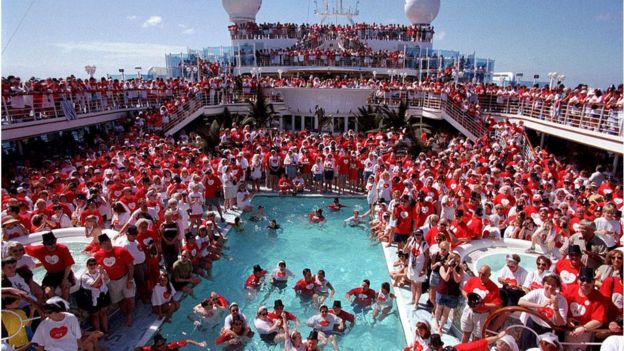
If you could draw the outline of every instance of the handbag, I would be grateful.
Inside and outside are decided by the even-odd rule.
[[[80,283],[80,287],[74,296],[76,301],[77,306],[81,309],[89,311],[93,309],[93,303],[92,294],[90,290],[83,287],[82,282],[82,280]]]

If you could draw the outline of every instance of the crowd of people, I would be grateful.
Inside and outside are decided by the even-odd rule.
[[[336,136],[252,128],[235,125],[221,132],[221,143],[214,154],[203,154],[196,134],[183,134],[176,140],[148,133],[147,125],[140,118],[127,130],[124,144],[112,145],[104,134],[95,145],[72,158],[57,160],[42,170],[22,166],[2,189],[3,286],[18,290],[3,296],[3,306],[9,306],[2,317],[8,335],[19,333],[8,341],[18,349],[34,343],[46,349],[98,349],[97,339],[108,331],[108,308],[116,303],[129,326],[133,324],[135,302],[151,305],[157,318],[168,319],[180,306],[174,298],[176,290],[191,295],[215,260],[219,260],[227,237],[218,224],[229,209],[251,210],[251,196],[263,185],[273,191],[288,194],[308,191],[365,193],[370,207],[365,214],[355,213],[345,222],[350,225],[370,220],[371,238],[397,247],[399,255],[390,277],[394,285],[409,287],[416,309],[427,286],[435,323],[420,322],[412,349],[436,348],[438,341],[430,335],[443,333],[449,317],[462,299],[467,301],[461,318],[462,343],[477,342],[488,315],[503,305],[521,305],[534,312],[522,320],[546,335],[552,326],[573,326],[564,338],[575,343],[608,336],[608,330],[621,331],[622,299],[622,184],[600,166],[591,172],[563,163],[544,150],[528,160],[521,151],[522,126],[484,120],[495,133],[474,141],[442,133],[422,137],[427,150],[419,155],[396,154],[396,145],[415,143],[400,131],[381,131],[367,135],[350,132]],[[225,76],[204,82],[254,89],[258,86],[373,87],[381,98],[398,90],[400,99],[421,91],[447,95],[450,100],[479,114],[478,95],[494,92],[493,86],[348,78],[236,78]],[[511,238],[531,241],[530,251],[539,250],[536,271],[527,272],[518,255],[508,255],[501,275],[490,278],[490,267],[484,266],[474,273],[452,249],[464,243],[485,238]],[[234,344],[253,335],[244,317],[237,317],[238,307],[216,293],[196,307],[201,311],[229,310],[222,338]],[[269,321],[259,309],[255,325],[261,337],[293,344],[290,349],[301,349],[301,337],[283,320],[285,313]],[[58,243],[51,229],[81,227],[92,241],[84,250],[94,255],[84,262],[75,262],[65,245]],[[335,344],[327,325],[341,325],[345,318],[328,317],[329,307],[319,303],[319,316],[307,321],[315,331],[304,344],[316,348],[316,342]],[[379,317],[388,312],[390,287],[384,285],[375,295],[366,295],[370,284],[364,281],[355,298],[365,295]],[[92,332],[81,330],[74,315],[67,311],[71,286],[80,286],[74,300],[89,316]],[[11,239],[42,232],[42,244],[24,245]],[[37,260],[47,272],[41,283],[32,278]],[[303,285],[311,279],[323,281],[323,274],[304,273]],[[44,319],[23,327],[20,322],[38,314]],[[261,268],[250,279],[251,288],[263,277]],[[528,348],[536,343],[526,336],[518,341]],[[175,83],[193,89],[200,86],[183,81]],[[114,229],[120,236],[112,237],[104,229]],[[332,309],[340,316],[340,303]],[[549,340],[564,341],[563,334]],[[322,220],[322,212],[311,216]]]
[[[391,24],[361,23],[351,25],[319,24],[270,23],[264,23],[258,24],[254,22],[246,22],[248,23],[237,24],[229,26],[230,35],[233,40],[244,39],[281,39],[316,40],[320,41],[336,39],[342,36],[354,37],[363,40],[394,40],[420,42],[431,42],[434,32],[433,26],[423,24],[406,26],[406,25]]]

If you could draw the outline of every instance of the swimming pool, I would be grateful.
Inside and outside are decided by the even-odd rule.
[[[265,305],[272,309],[274,299],[282,299],[286,310],[296,315],[302,324],[300,330],[305,339],[311,329],[304,325],[306,320],[317,312],[311,307],[303,307],[292,288],[301,275],[303,268],[309,268],[315,273],[320,269],[324,269],[327,277],[336,290],[335,299],[341,300],[346,311],[352,311],[344,296],[349,289],[359,286],[364,278],[371,280],[371,287],[378,290],[382,282],[389,280],[381,246],[372,244],[367,238],[368,232],[364,227],[343,227],[343,220],[351,215],[352,209],[365,210],[366,204],[365,199],[345,199],[340,201],[350,207],[336,213],[326,212],[327,222],[321,225],[308,223],[306,215],[316,207],[328,205],[332,200],[328,198],[274,197],[256,196],[253,201],[254,206],[263,205],[267,219],[275,218],[283,228],[275,234],[266,231],[267,220],[257,223],[246,221],[242,231],[230,230],[228,243],[229,249],[225,253],[228,257],[215,263],[211,280],[202,282],[195,290],[197,299],[187,297],[182,301],[180,311],[174,315],[173,322],[164,324],[160,332],[169,340],[189,338],[199,341],[206,340],[211,349],[215,349],[214,341],[222,325],[222,320],[213,328],[203,331],[195,329],[187,316],[192,307],[212,291],[217,291],[229,300],[238,302],[251,324],[259,305]],[[395,350],[405,346],[405,338],[397,314],[393,313],[384,320],[372,326],[371,312],[356,315],[356,325],[352,331],[339,339],[338,344],[341,350]],[[248,300],[243,286],[245,280],[252,270],[253,265],[258,264],[270,272],[281,259],[286,260],[287,266],[296,276],[283,291],[274,290],[267,296],[267,287],[263,288],[254,299]],[[256,334],[245,350],[278,350],[282,347],[267,346]],[[325,301],[331,307],[332,301]],[[244,214],[243,221],[249,217]]]

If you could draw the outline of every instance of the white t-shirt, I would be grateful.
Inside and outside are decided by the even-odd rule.
[[[543,287],[542,283],[543,277],[547,275],[553,273],[549,271],[544,271],[544,272],[540,274],[539,271],[535,270],[528,273],[523,285],[522,286],[530,290],[534,290]]]
[[[323,333],[328,333],[332,332],[334,325],[340,323],[341,319],[333,314],[328,313],[325,320],[322,318],[320,314],[312,316],[308,320],[306,324],[315,330],[325,332]]]
[[[554,312],[548,298],[544,294],[544,289],[539,289],[533,290],[528,293],[519,299],[522,301],[526,301],[541,305],[548,303],[550,304],[543,309],[545,310],[539,309],[538,311],[540,314],[548,316],[548,315],[552,315],[551,319],[554,323]],[[557,294],[558,310],[561,315],[565,320],[567,317],[568,309],[568,305],[566,300],[561,294]],[[529,317],[536,323],[544,327],[548,328],[549,326],[544,322],[530,316],[523,312],[520,317],[521,321],[526,324]]]
[[[21,267],[26,266],[32,271],[35,269],[36,265],[36,264],[32,257],[31,257],[27,255],[23,255],[17,262],[17,263],[16,267],[20,268]]]
[[[607,231],[612,233],[610,234],[596,234],[606,243],[607,247],[611,247],[615,246],[620,238],[621,234],[621,226],[619,220],[608,220],[604,217],[600,217],[595,220],[596,228],[597,231]]]
[[[108,292],[108,287],[107,285],[108,281],[103,281],[99,288],[93,287],[92,288],[92,284],[97,280],[101,273],[97,271],[93,274],[86,271],[82,275],[80,281],[82,287],[91,291],[92,297],[92,306],[96,306],[97,300],[101,293],[105,293]]]
[[[286,281],[290,278],[288,277],[293,277],[295,276],[293,272],[292,272],[286,268],[283,272],[277,267],[272,271],[270,276],[273,280],[278,281]]]
[[[259,333],[260,334],[269,334],[272,332],[271,329],[273,326],[273,322],[270,320],[263,320],[257,317],[254,321],[254,325]]]
[[[610,336],[602,342],[600,349],[600,351],[620,351],[624,349],[624,336],[622,335],[613,335],[611,336]]]
[[[526,270],[522,267],[518,265],[516,272],[513,272],[505,265],[499,273],[498,278],[502,278],[507,280],[509,285],[523,286],[528,274]]]
[[[231,313],[225,318],[224,325],[224,329],[229,330],[231,330],[231,326],[232,320],[233,318]],[[239,311],[238,315],[240,316],[243,322],[243,326],[246,327],[248,326],[247,318],[246,317],[243,313]]]
[[[167,292],[167,287],[160,284],[156,284],[153,289],[152,293],[151,302],[153,306],[160,306],[171,301],[176,292],[176,290],[172,287],[174,286],[170,286],[172,292]],[[168,284],[171,285],[171,283]]]
[[[41,322],[32,339],[32,342],[44,347],[46,351],[78,351],[78,345],[77,340],[81,338],[82,335],[79,323],[76,317],[72,313],[63,312],[64,318],[62,321],[54,321],[48,318]]]
[[[134,259],[134,265],[140,264],[144,262],[146,257],[142,247],[140,247],[139,242],[135,240],[136,241],[128,241],[127,237],[123,237],[120,241],[120,246],[125,247],[130,253]]]

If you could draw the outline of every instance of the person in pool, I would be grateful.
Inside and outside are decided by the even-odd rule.
[[[281,228],[279,224],[277,223],[276,219],[271,219],[268,226],[267,225],[267,229],[272,230],[276,230]]]
[[[308,216],[310,223],[320,223],[325,221],[325,216],[324,218],[322,209],[318,208],[315,212],[308,214]]]
[[[293,278],[296,276],[291,271],[286,268],[286,264],[284,260],[279,261],[277,267],[271,272],[270,277],[270,282],[272,285],[281,289],[285,288],[289,278]]]
[[[328,209],[333,212],[338,211],[342,208],[348,207],[348,206],[341,204],[339,198],[337,197],[335,198],[334,198],[333,202],[327,206]]]
[[[258,290],[261,286],[264,281],[265,276],[267,272],[265,271],[267,270],[262,269],[260,265],[256,265],[253,267],[253,271],[252,273],[247,279],[245,283],[245,287],[249,290]]]
[[[332,344],[334,350],[338,350],[335,336],[333,335],[334,325],[342,325],[342,327],[337,327],[344,330],[343,320],[338,316],[329,313],[329,309],[326,305],[322,305],[319,309],[319,314],[312,316],[307,320],[306,325],[308,326],[318,333],[319,344],[324,345],[328,343]]]
[[[346,298],[352,305],[355,313],[363,312],[371,306],[375,300],[376,294],[374,290],[370,288],[370,282],[368,279],[364,279],[360,287],[353,288],[346,293]]]
[[[161,351],[178,350],[184,347],[189,345],[193,345],[201,348],[205,348],[208,344],[205,342],[199,342],[189,339],[175,341],[168,343],[166,339],[161,334],[157,333],[153,338],[153,345],[150,345],[136,348],[135,351]]]
[[[397,298],[394,294],[390,292],[390,283],[385,282],[381,284],[381,288],[377,294],[375,299],[376,303],[375,307],[373,311],[373,319],[378,321],[382,321],[390,312],[393,306],[393,301]]]
[[[211,297],[206,298],[193,308],[192,312],[187,318],[192,321],[195,326],[201,327],[204,322],[212,323],[220,319],[220,318],[227,308],[227,300],[213,291],[210,296]]]
[[[249,218],[249,221],[254,222],[258,222],[264,219],[264,207],[261,205],[259,205],[257,209],[257,213]]]
[[[344,220],[343,224],[346,225],[348,225],[352,227],[356,226],[360,224],[361,218],[359,215],[359,210],[354,210],[353,212],[353,216],[350,217]]]

